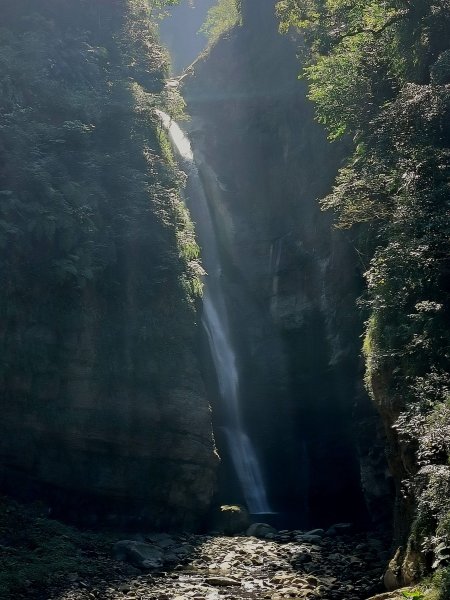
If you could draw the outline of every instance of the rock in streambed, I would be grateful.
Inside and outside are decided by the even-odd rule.
[[[115,544],[113,553],[116,559],[111,559],[111,576],[108,581],[68,581],[64,592],[53,595],[53,600],[158,600],[283,600],[288,598],[296,600],[365,600],[381,590],[380,582],[386,557],[380,540],[369,534],[339,534],[328,536],[321,530],[305,532],[299,530],[278,532],[274,529],[270,539],[244,535],[230,537],[206,535],[142,535],[139,541],[124,540]]]

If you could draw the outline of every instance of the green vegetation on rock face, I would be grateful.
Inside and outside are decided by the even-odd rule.
[[[55,337],[64,337],[79,324],[80,311],[89,311],[94,322],[105,319],[105,310],[90,311],[88,298],[101,291],[105,304],[120,311],[126,301],[126,284],[138,278],[133,319],[128,332],[139,346],[153,345],[154,360],[163,363],[165,353],[177,352],[172,341],[191,321],[192,288],[198,289],[194,234],[177,194],[178,181],[162,157],[161,134],[152,109],[164,102],[165,61],[152,33],[143,2],[128,2],[106,7],[105,3],[33,3],[33,10],[25,10],[26,2],[19,2],[9,9],[0,34],[1,108],[0,243],[2,254],[2,280],[0,303],[2,314],[2,367],[4,376],[46,368]],[[112,321],[107,336],[113,339],[116,324]]]
[[[195,303],[201,290],[197,249],[193,228],[179,194],[183,179],[170,161],[167,139],[154,112],[156,106],[173,114],[181,105],[174,92],[166,89],[167,63],[155,35],[146,0],[20,0],[3,7],[0,34],[0,322],[0,383],[4,432],[0,435],[0,471],[33,469],[35,477],[56,485],[95,488],[108,495],[122,476],[120,493],[141,499],[152,489],[166,493],[156,483],[171,479],[171,468],[162,469],[159,457],[153,471],[144,478],[136,461],[142,460],[146,469],[159,447],[156,434],[163,436],[171,408],[168,398],[174,389],[187,411],[190,399],[208,412],[195,362]],[[83,445],[73,440],[102,440],[81,452],[98,452],[98,464],[68,456]],[[129,470],[113,466],[123,453],[131,457],[131,439],[136,457]],[[22,464],[29,451],[40,457],[33,466]],[[206,421],[194,425],[210,435]],[[45,461],[57,460],[62,473]],[[177,446],[166,433],[168,447]],[[146,484],[145,493],[136,488]]]
[[[111,576],[112,561],[107,560],[111,552],[111,547],[117,538],[108,534],[101,535],[79,531],[56,521],[48,519],[44,508],[39,506],[25,507],[0,496],[0,533],[1,543],[0,566],[0,597],[5,598],[25,597],[32,598],[47,596],[48,588],[60,588],[80,578],[95,576]],[[94,562],[93,557],[102,559]]]
[[[224,34],[240,22],[240,17],[239,0],[218,0],[216,5],[215,5],[209,9],[206,19],[200,30],[208,39],[210,45],[214,43]]]
[[[449,410],[450,308],[448,301],[450,286],[450,166],[450,3],[445,0],[399,2],[319,0],[281,0],[277,5],[283,28],[297,27],[304,33],[304,56],[308,62],[304,73],[309,83],[310,97],[316,106],[318,120],[326,126],[332,139],[348,134],[354,138],[354,150],[339,174],[333,191],[323,202],[323,208],[335,210],[342,227],[365,223],[360,238],[373,250],[367,256],[367,292],[363,300],[369,315],[366,338],[367,384],[384,418],[390,440],[391,467],[402,491],[398,490],[402,508],[397,519],[399,543],[409,521],[414,520],[405,559],[401,566],[405,579],[417,577],[433,563],[435,567],[448,565],[450,541],[450,482]]]

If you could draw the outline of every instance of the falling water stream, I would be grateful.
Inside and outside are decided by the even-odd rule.
[[[243,491],[250,514],[271,513],[260,465],[251,441],[244,428],[240,407],[239,373],[236,363],[236,355],[233,345],[227,310],[224,298],[220,258],[210,211],[205,193],[194,158],[190,142],[177,123],[161,111],[156,111],[164,127],[168,132],[170,140],[181,166],[188,176],[186,192],[186,201],[195,225],[197,238],[202,249],[202,260],[207,273],[204,280],[203,311],[203,325],[206,331],[218,381],[225,417],[225,432],[231,458]]]

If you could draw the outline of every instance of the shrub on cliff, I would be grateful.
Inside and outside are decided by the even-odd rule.
[[[215,43],[221,36],[237,24],[240,20],[240,13],[238,0],[218,0],[216,4],[210,8],[207,14],[206,19],[200,30],[207,38],[210,45]]]

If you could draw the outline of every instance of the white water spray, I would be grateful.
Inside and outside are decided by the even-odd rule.
[[[261,469],[255,450],[244,428],[241,416],[239,398],[239,374],[236,362],[236,354],[233,347],[221,278],[221,267],[211,214],[189,140],[177,123],[166,114],[160,111],[155,111],[168,132],[171,143],[183,168],[188,176],[186,201],[195,224],[197,236],[202,250],[203,263],[208,274],[204,281],[203,312],[203,325],[206,331],[219,385],[219,389],[226,414],[226,426],[224,427],[232,461],[241,485],[249,511],[254,514],[272,513],[267,497]]]

